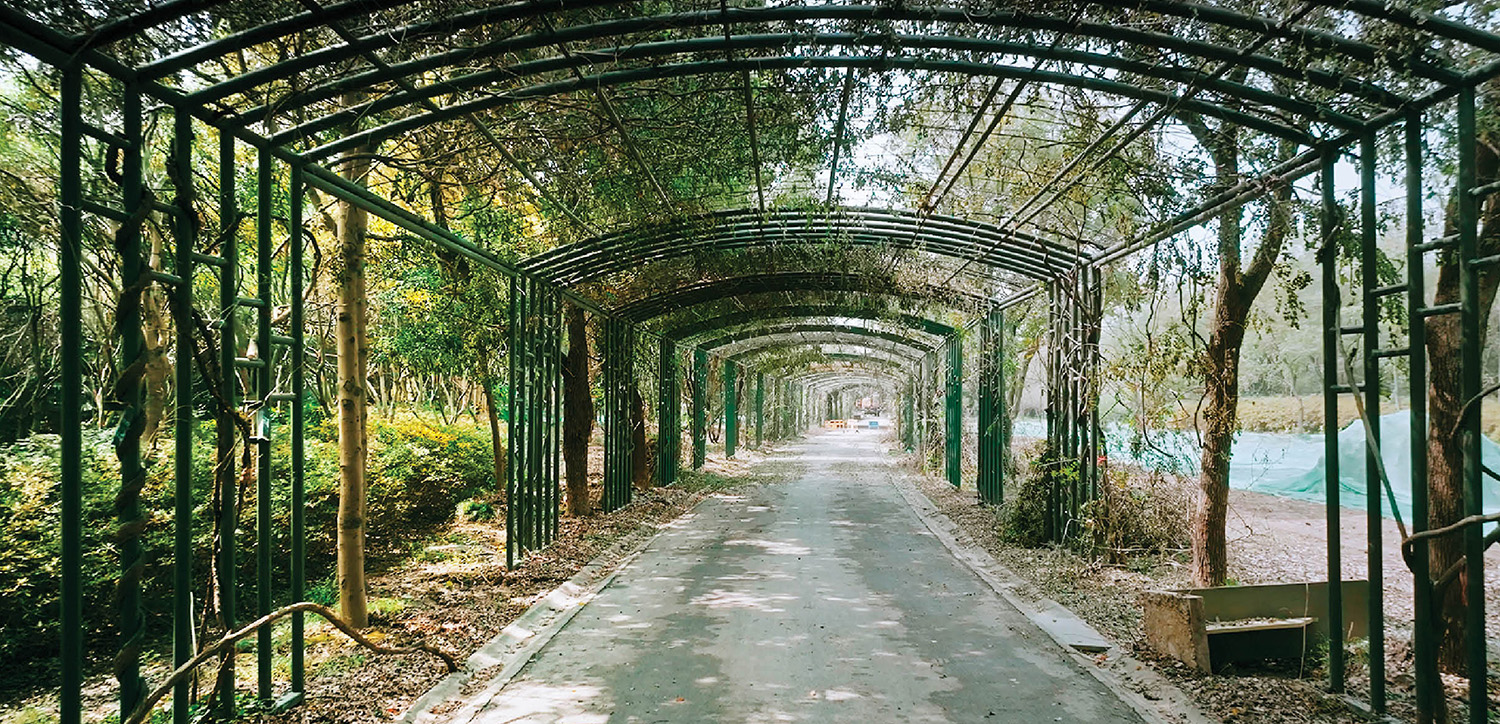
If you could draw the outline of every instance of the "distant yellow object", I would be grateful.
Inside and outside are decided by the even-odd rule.
[[[843,419],[830,419],[825,422],[825,426],[831,429],[836,428],[843,428],[847,427],[847,421]]]

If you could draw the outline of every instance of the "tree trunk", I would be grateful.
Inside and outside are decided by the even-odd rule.
[[[594,418],[594,409],[589,375],[590,367],[587,333],[587,318],[582,307],[569,305],[567,315],[569,350],[563,361],[564,426],[563,431],[563,447],[569,515],[584,516],[592,512],[588,486],[588,453]]]
[[[505,444],[500,435],[497,405],[493,390],[493,378],[487,375],[482,384],[485,404],[491,436],[494,472],[496,489],[504,490],[506,478]],[[483,367],[488,371],[489,367],[487,360]]]
[[[1213,327],[1206,351],[1205,380],[1206,407],[1198,502],[1192,524],[1193,578],[1196,586],[1220,586],[1227,578],[1226,525],[1231,455],[1237,420],[1240,351],[1249,307],[1236,280],[1221,277]]]
[[[1429,375],[1428,416],[1428,452],[1429,528],[1447,526],[1464,517],[1463,488],[1463,436],[1455,433],[1463,406],[1460,373],[1461,336],[1458,315],[1444,315],[1428,318],[1426,343]],[[1448,586],[1442,599],[1434,602],[1441,614],[1439,668],[1450,673],[1466,673],[1466,650],[1464,638],[1467,578],[1466,570]],[[1480,257],[1500,253],[1500,199],[1492,195],[1480,210],[1483,223],[1478,245]],[[1430,572],[1435,576],[1464,558],[1462,534],[1434,538],[1429,545]],[[1500,156],[1497,152],[1494,134],[1481,131],[1476,162],[1477,184],[1494,182],[1500,173]],[[1489,317],[1500,281],[1500,274],[1486,267],[1478,276],[1480,348],[1484,346]],[[1434,304],[1454,303],[1459,300],[1460,266],[1456,263],[1439,264]],[[1444,236],[1457,233],[1455,207],[1450,202]]]
[[[337,572],[341,616],[355,628],[368,627],[367,590],[364,567],[366,519],[367,397],[366,393],[368,349],[365,271],[365,238],[368,221],[367,213],[360,207],[340,201],[338,221],[339,254],[336,264],[336,334],[338,377],[340,492],[337,520]],[[371,167],[367,149],[359,148],[345,157],[343,173],[347,179],[363,184]]]
[[[637,490],[648,490],[651,484],[649,472],[649,458],[646,439],[644,402],[638,387],[632,386],[630,418],[632,451],[631,456],[632,479]]]

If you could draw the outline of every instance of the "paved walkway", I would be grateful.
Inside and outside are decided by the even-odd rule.
[[[745,488],[738,496],[710,500],[661,536],[573,619],[482,711],[475,722],[861,722],[1140,722],[1136,714],[955,558],[927,529],[890,482],[893,473],[872,434],[832,431],[796,447],[795,481]]]

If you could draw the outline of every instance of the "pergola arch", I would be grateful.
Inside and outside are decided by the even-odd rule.
[[[956,485],[967,329],[980,327],[982,374],[996,370],[1004,324],[958,315],[942,321],[873,304],[898,295],[858,286],[853,272],[837,277],[849,300],[706,312],[702,306],[717,291],[740,303],[754,281],[689,284],[610,309],[585,293],[585,286],[652,263],[783,246],[874,249],[911,254],[972,289],[950,310],[990,313],[1042,288],[1051,294],[1053,332],[1074,361],[1097,355],[1097,328],[1090,330],[1099,267],[1319,171],[1326,251],[1337,252],[1334,160],[1359,144],[1363,327],[1340,327],[1332,298],[1324,300],[1329,371],[1348,330],[1362,330],[1366,379],[1380,379],[1380,360],[1403,356],[1420,366],[1427,317],[1459,314],[1465,333],[1456,399],[1480,400],[1476,280],[1498,257],[1478,254],[1478,201],[1500,185],[1476,181],[1476,88],[1500,76],[1500,36],[1465,21],[1467,6],[1442,5],[1432,12],[1385,0],[1302,3],[1278,18],[1203,1],[1130,0],[995,7],[791,3],[776,7],[653,6],[651,16],[632,17],[642,6],[610,0],[528,0],[454,12],[451,5],[357,0],[330,5],[245,3],[244,29],[221,38],[226,0],[163,0],[159,2],[0,6],[0,42],[57,69],[60,335],[66,356],[58,385],[62,448],[63,574],[63,721],[77,722],[82,663],[78,536],[84,403],[79,397],[84,214],[120,222],[118,288],[172,287],[190,314],[195,274],[220,273],[221,368],[252,367],[257,410],[301,398],[302,332],[272,334],[274,240],[285,231],[289,317],[301,324],[303,194],[311,186],[477,261],[510,278],[511,452],[506,507],[539,515],[507,531],[507,553],[545,544],[556,530],[556,470],[547,446],[556,436],[562,297],[602,318],[610,505],[629,500],[619,481],[639,333],[661,327],[659,369],[675,383],[684,349],[700,372],[715,349],[727,374],[800,333],[865,351],[824,355],[848,367],[779,370],[788,380],[821,388],[854,378],[921,385],[905,398],[947,391],[948,469]],[[845,130],[851,87],[894,76],[962,82],[951,116],[973,115],[948,164],[989,137],[971,135],[984,119],[1005,117],[991,102],[1004,83],[1013,97],[1030,88],[1081,90],[1091,100],[1128,101],[1052,180],[1023,189],[1044,209],[1063,197],[1053,187],[1101,149],[1107,159],[1179,110],[1294,144],[1298,155],[1230,188],[1214,188],[1185,172],[1170,180],[1206,197],[1167,219],[1130,219],[1130,239],[1105,239],[1115,227],[1079,212],[1081,233],[1064,234],[1011,214],[998,225],[976,221],[986,210],[944,216],[941,197],[959,176],[920,165],[880,208],[837,207],[838,154],[855,150]],[[531,168],[560,156],[518,159],[511,154],[505,110],[531,100],[595,101],[634,164],[599,164],[624,180],[656,179],[646,163],[603,90],[649,90],[659,81],[683,78],[740,81],[753,162],[701,196],[663,193],[660,206],[612,215],[606,202],[581,214],[548,196],[569,174]],[[506,182],[533,188],[540,241],[583,239],[517,264],[328,169],[332,156],[451,122],[467,123],[509,166]],[[768,204],[756,138],[753,78],[780,73],[816,81],[821,101],[843,80],[825,196],[814,197],[787,173],[788,194]],[[1408,245],[1405,285],[1375,287],[1375,167],[1396,127],[1405,126]],[[257,296],[235,298],[237,245],[208,243],[194,199],[194,135],[199,126],[218,132],[222,220],[245,218],[255,224]],[[1451,101],[1456,111],[1454,233],[1433,241],[1423,225],[1424,112]],[[1099,460],[1087,361],[1049,399],[1049,418],[1061,422],[1051,442],[1086,473]],[[1464,529],[1468,555],[1471,702],[1476,722],[1486,716],[1482,530]],[[145,186],[158,140],[142,131],[147,108],[171,119],[173,201],[157,201]],[[154,212],[169,218],[175,272],[147,271],[131,221]],[[1433,603],[1417,596],[1418,708],[1441,701],[1426,618]],[[1466,286],[1455,303],[1432,306],[1421,276],[1433,250],[1447,255]],[[1377,300],[1406,291],[1408,346],[1381,346]],[[180,529],[192,518],[191,447],[180,434],[175,487]],[[1464,420],[1464,483],[1480,506],[1479,416]],[[1328,374],[1329,437],[1337,436],[1337,394],[1358,393],[1378,412],[1380,389]],[[258,45],[306,33],[316,48],[252,68]],[[294,347],[297,369],[288,392],[271,384],[271,345]],[[256,149],[255,202],[237,196],[236,162],[246,143]],[[261,358],[238,357],[233,346],[237,316],[254,317]],[[1372,636],[1368,660],[1373,708],[1383,708],[1383,640]],[[193,639],[191,592],[182,584],[173,601],[175,639]],[[882,321],[901,331],[810,330],[818,319]],[[122,471],[139,467],[139,433],[121,424]],[[142,347],[138,320],[126,319],[113,330],[125,351]],[[1330,679],[1343,685],[1342,638],[1328,646]],[[94,168],[119,186],[84,183],[86,165],[107,154],[110,168]],[[128,648],[119,663],[126,705],[137,674]],[[120,102],[95,118],[79,110],[90,94]],[[790,292],[818,282],[789,274],[763,283]],[[195,394],[192,365],[181,363],[173,393]],[[1340,586],[1330,587],[1328,617],[1341,638]],[[1371,551],[1379,551],[1380,499],[1372,495]],[[127,374],[120,391],[128,415],[141,390]],[[1325,290],[1336,296],[1335,253],[1326,253]],[[290,404],[294,448],[300,446],[303,411]],[[293,520],[300,514],[301,469],[291,479]],[[179,406],[176,432],[195,424],[191,406]],[[805,117],[817,136],[832,118],[815,111]],[[116,13],[69,28],[70,14]],[[284,177],[286,229],[274,227]],[[1340,581],[1335,524],[1329,578]],[[178,718],[189,711],[185,685],[176,693]],[[1378,427],[1368,423],[1370,453],[1378,454]],[[433,53],[425,44],[449,37],[451,48]],[[679,412],[678,398],[663,391],[663,408]],[[270,671],[269,634],[257,653]],[[1420,440],[1425,419],[1414,413],[1411,433]],[[198,349],[181,330],[176,350]],[[1409,373],[1418,396],[1425,368]],[[178,531],[177,551],[194,543]]]
[[[662,332],[667,338],[680,342],[691,340],[726,331],[740,326],[768,321],[822,318],[847,318],[890,322],[937,337],[949,336],[956,331],[954,327],[934,320],[906,313],[856,307],[837,303],[818,304],[790,304],[724,313],[717,316],[704,317],[666,327]]]
[[[783,292],[858,292],[865,295],[880,295],[931,302],[944,300],[952,304],[958,299],[977,308],[991,301],[989,297],[962,290],[927,284],[915,289],[895,288],[881,288],[877,285],[888,283],[888,279],[865,274],[816,271],[760,273],[715,279],[658,291],[616,305],[611,310],[632,321],[641,322],[706,303],[726,300],[740,295]]]

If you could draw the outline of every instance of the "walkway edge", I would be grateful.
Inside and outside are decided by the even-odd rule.
[[[498,692],[590,601],[659,537],[663,531],[692,514],[714,495],[708,494],[670,521],[659,525],[648,535],[630,534],[588,562],[576,574],[531,606],[488,643],[469,656],[462,669],[447,676],[413,702],[396,722],[400,724],[460,724],[471,721]],[[501,669],[480,692],[464,696],[463,691],[479,674],[497,667]],[[453,711],[435,712],[442,704],[462,699],[465,703]]]
[[[1163,724],[1213,724],[1181,689],[1152,669],[1150,665],[1125,653],[1120,647],[1111,645],[1106,651],[1092,655],[1081,654],[1075,647],[1079,642],[1079,634],[1108,643],[1106,639],[1064,606],[1044,597],[1029,602],[1016,594],[1015,589],[1024,580],[991,556],[940,510],[910,479],[911,473],[891,463],[896,488],[917,517],[942,544],[980,579],[1056,642],[1066,653],[1148,722]]]

